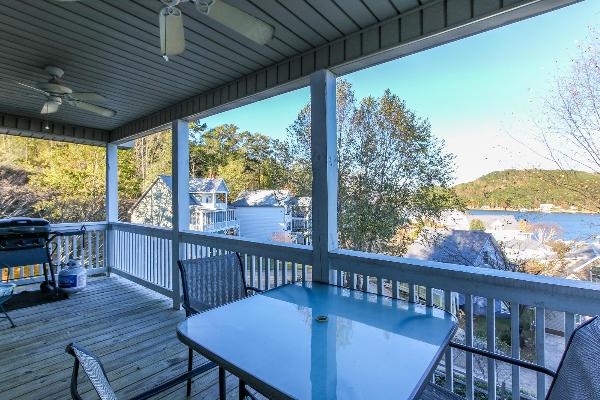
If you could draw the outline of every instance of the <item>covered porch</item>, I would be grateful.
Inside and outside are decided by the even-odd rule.
[[[187,348],[176,339],[175,326],[184,318],[177,260],[237,252],[242,256],[246,278],[251,286],[267,289],[294,282],[319,281],[439,307],[456,314],[463,303],[459,341],[473,346],[476,330],[485,332],[487,350],[497,350],[497,323],[510,326],[511,356],[521,358],[520,312],[532,311],[535,343],[534,362],[555,369],[546,349],[548,315],[558,316],[565,342],[581,317],[597,314],[600,307],[600,288],[592,283],[430,262],[340,249],[337,242],[337,170],[335,93],[336,77],[574,3],[574,0],[468,1],[457,0],[345,2],[276,2],[226,1],[275,26],[275,37],[268,46],[258,46],[230,30],[196,15],[188,3],[181,6],[186,19],[187,52],[166,62],[159,56],[156,24],[161,2],[148,0],[132,2],[24,2],[0,6],[3,59],[0,67],[10,81],[45,80],[44,65],[60,64],[80,87],[101,90],[118,115],[108,119],[67,110],[40,118],[39,105],[22,92],[0,93],[0,133],[95,145],[106,147],[106,221],[56,225],[56,229],[86,226],[86,239],[58,239],[61,256],[82,255],[89,275],[107,275],[92,280],[86,291],[67,300],[12,312],[17,328],[1,330],[0,397],[13,399],[66,398],[72,364],[63,347],[72,340],[81,341],[102,358],[118,394],[134,394],[186,369]],[[189,230],[189,122],[305,86],[311,88],[312,174],[312,246],[266,242]],[[172,132],[173,229],[119,222],[118,216],[118,184],[117,149],[136,138],[169,128]],[[519,398],[527,382],[527,395],[542,400],[550,383],[541,374],[533,375],[486,359],[482,373],[475,357],[448,349],[432,379],[467,398]],[[217,398],[216,370],[195,379],[194,398]],[[6,279],[23,286],[42,280],[34,266],[5,269]],[[499,321],[492,306],[483,319],[474,312],[474,299],[483,297],[489,305],[499,301],[511,309],[509,320]],[[161,398],[185,398],[184,384]],[[228,395],[237,397],[236,380],[230,378]],[[81,376],[86,398],[94,398],[91,387]],[[501,387],[498,374],[510,374]]]

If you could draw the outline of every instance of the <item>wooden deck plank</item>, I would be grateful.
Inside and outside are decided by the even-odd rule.
[[[92,279],[85,291],[66,300],[13,311],[11,315],[18,326],[13,330],[0,324],[0,399],[70,399],[69,382],[73,359],[65,353],[66,344],[75,341],[97,354],[105,366],[108,376],[118,395],[125,398],[129,395],[141,392],[185,371],[187,367],[187,348],[176,339],[175,326],[186,317],[183,312],[172,310],[170,299],[119,277]],[[193,388],[193,399],[214,399],[218,398],[217,371],[213,370],[195,378]],[[98,398],[86,377],[80,373],[80,391],[85,399]],[[185,383],[156,398],[169,399],[185,398]],[[237,397],[237,378],[228,376],[228,397]],[[200,356],[195,355],[195,366],[207,361]]]

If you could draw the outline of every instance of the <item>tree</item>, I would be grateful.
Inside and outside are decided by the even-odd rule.
[[[450,187],[453,171],[453,156],[444,151],[444,143],[432,136],[429,123],[412,112],[400,98],[387,90],[381,98],[368,97],[357,102],[350,83],[340,79],[337,86],[336,98],[338,143],[338,220],[339,240],[342,247],[350,249],[399,255],[403,254],[413,235],[401,234],[423,224],[426,220],[438,218],[443,210],[460,206],[460,202]],[[300,177],[305,177],[310,169],[310,105],[306,104],[288,129],[287,154],[293,158],[287,162],[288,167],[305,172]],[[297,192],[310,187],[310,181],[300,181],[297,187]]]
[[[31,189],[28,184],[28,176],[26,171],[12,167],[0,165],[0,218],[5,218],[19,216],[35,215],[34,207],[41,195]]]
[[[485,225],[482,220],[478,219],[472,219],[470,222],[470,230],[485,231]]]
[[[573,59],[569,70],[560,74],[555,77],[553,89],[544,102],[544,121],[541,125],[540,139],[547,150],[547,157],[555,163],[565,173],[565,178],[555,183],[584,197],[583,204],[575,204],[583,208],[600,210],[600,189],[595,185],[585,185],[573,184],[569,176],[574,174],[578,169],[600,174],[600,37],[599,32],[591,29],[589,40],[579,46],[579,55]]]

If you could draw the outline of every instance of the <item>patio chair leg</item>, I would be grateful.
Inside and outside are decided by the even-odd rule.
[[[225,370],[221,367],[219,367],[219,399],[222,400],[226,400],[226,387]]]
[[[188,350],[188,372],[192,371],[193,365],[193,351],[190,347]],[[192,380],[191,378],[187,380],[187,385],[186,396],[189,398],[191,395],[192,384]]]
[[[14,328],[15,326],[14,322],[13,321],[8,314],[4,308],[3,305],[0,305],[0,311],[2,311],[11,324],[11,328]]]

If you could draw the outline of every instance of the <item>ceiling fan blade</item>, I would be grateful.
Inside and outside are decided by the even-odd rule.
[[[53,101],[46,101],[43,106],[40,113],[43,114],[49,114],[57,112],[59,108],[60,104],[60,103]]]
[[[75,92],[70,94],[70,97],[74,99],[74,100],[87,101],[104,101],[107,99],[106,98],[98,93],[94,92]]]
[[[91,112],[107,117],[113,117],[116,115],[116,111],[103,107],[77,100],[73,100],[68,103],[69,105]]]
[[[185,40],[183,22],[183,16],[181,12],[178,8],[173,6],[174,7],[165,7],[159,11],[159,17],[160,43],[161,55],[168,61],[169,56],[179,55],[185,51]]]
[[[51,95],[47,92],[43,90],[37,88],[33,86],[28,85],[20,82],[17,82],[15,83],[21,86],[35,91],[47,97]]]
[[[209,17],[235,31],[260,45],[264,45],[270,41],[274,34],[274,27],[263,21],[243,11],[220,0],[215,0],[212,4],[207,5],[206,2],[197,1],[196,6],[199,11],[205,14]]]

